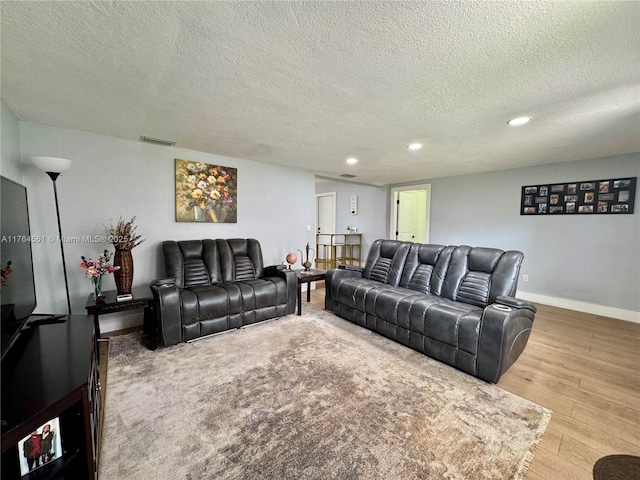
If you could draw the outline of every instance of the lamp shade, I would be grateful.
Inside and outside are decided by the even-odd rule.
[[[52,172],[59,173],[64,171],[68,169],[71,165],[71,160],[57,157],[41,156],[32,156],[31,159],[32,163],[38,168],[46,172]]]

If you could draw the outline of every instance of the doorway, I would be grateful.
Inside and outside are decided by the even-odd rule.
[[[424,184],[405,187],[392,188],[391,193],[391,219],[390,223],[391,227],[390,238],[403,241],[409,241],[417,243],[429,243],[430,211],[430,198],[431,184]]]
[[[336,192],[316,193],[316,234],[330,234],[336,233]],[[318,259],[321,258],[325,260],[331,259],[332,249],[325,246],[319,245],[318,236],[316,235],[316,266],[318,266]],[[325,244],[324,235],[320,243]]]
[[[336,229],[336,192],[328,192],[316,194],[316,233],[335,233]]]

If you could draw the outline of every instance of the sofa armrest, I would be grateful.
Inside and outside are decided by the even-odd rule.
[[[287,270],[287,266],[282,264],[275,264],[277,265],[272,265],[264,267],[265,273],[266,271],[281,270]]]
[[[328,290],[330,290],[331,285],[345,278],[361,278],[363,270],[361,267],[349,266],[344,266],[348,268],[333,269],[326,272],[325,281],[325,285]]]
[[[360,266],[348,265],[345,264],[341,264],[337,266],[339,270],[346,270],[358,272],[361,274],[363,272],[364,268]]]
[[[175,284],[175,279],[171,278],[161,278],[153,281],[150,286],[154,299],[155,323],[160,327],[160,331],[164,345],[169,346],[182,342],[182,328],[181,307],[180,290]]]
[[[534,313],[538,312],[536,306],[532,303],[524,300],[506,296],[498,296],[495,303],[515,308],[525,308],[530,310]]]
[[[362,278],[363,268],[349,265],[341,265],[340,268],[327,271],[325,278],[325,309],[333,311],[334,304],[332,295],[334,287],[336,289],[343,279],[350,278]]]
[[[272,266],[265,267],[264,272],[264,277],[277,277],[281,278],[285,281],[287,294],[287,301],[286,314],[291,314],[295,312],[295,310],[297,299],[297,294],[298,278],[296,272],[287,268],[283,265],[274,265]]]
[[[175,278],[171,277],[167,277],[163,278],[156,279],[151,283],[150,287],[154,287],[155,286],[159,287],[164,286],[174,286],[176,282]]]
[[[501,297],[494,304],[487,306],[484,310],[480,325],[478,352],[478,376],[486,381],[497,383],[501,376],[518,358],[526,346],[532,327],[536,311],[536,307],[531,303],[511,297]]]

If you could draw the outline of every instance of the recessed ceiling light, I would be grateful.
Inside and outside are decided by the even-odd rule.
[[[511,120],[507,122],[508,125],[513,126],[518,126],[523,125],[527,123],[531,120],[531,117],[525,116],[523,117],[518,117]]]
[[[407,146],[407,148],[410,150],[415,151],[419,150],[424,146],[420,143],[412,143]]]
[[[354,157],[351,157],[346,159],[346,163],[350,165],[355,165],[358,161],[358,159]]]

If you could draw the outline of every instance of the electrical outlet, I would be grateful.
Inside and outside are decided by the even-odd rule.
[[[309,232],[311,231],[311,225],[306,225],[306,231]]]
[[[525,274],[522,277],[522,281],[524,282],[528,282],[529,280],[529,275]]]

